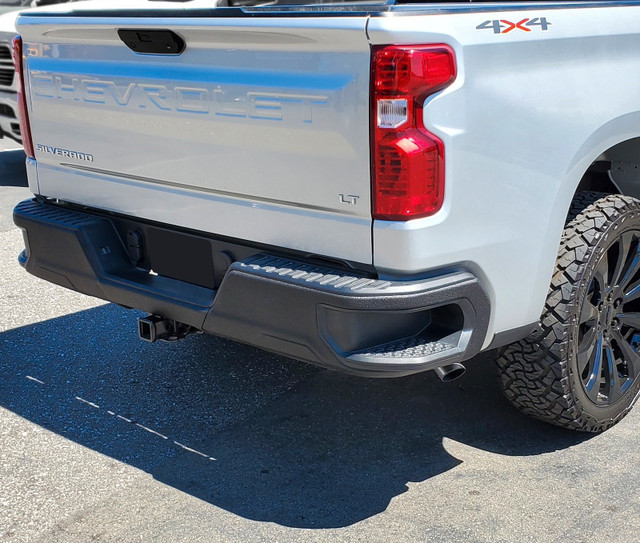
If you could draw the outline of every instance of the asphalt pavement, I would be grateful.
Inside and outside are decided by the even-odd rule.
[[[469,361],[467,375],[454,383],[442,384],[433,373],[392,380],[370,380],[339,375],[212,336],[194,335],[177,344],[147,344],[137,339],[136,320],[140,313],[61,289],[28,275],[17,263],[23,237],[11,222],[11,207],[28,196],[21,150],[0,151],[0,541],[23,542],[151,541],[156,542],[558,542],[636,543],[640,535],[640,407],[607,433],[595,436],[572,433],[520,416],[501,396],[490,352]]]

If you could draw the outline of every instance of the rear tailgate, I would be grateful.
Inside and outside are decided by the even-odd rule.
[[[36,149],[38,185],[42,195],[197,230],[364,263],[371,263],[371,221],[369,157],[369,46],[365,33],[366,17],[216,18],[123,17],[105,13],[100,18],[41,15],[21,16],[19,28],[24,44],[33,138]],[[181,55],[139,54],[128,48],[117,33],[122,29],[146,30],[170,29],[187,44]]]

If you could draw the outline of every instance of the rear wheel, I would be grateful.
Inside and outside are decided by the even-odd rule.
[[[504,392],[508,400],[524,413],[560,426],[590,432],[604,431],[624,417],[636,401],[640,387],[640,221],[640,201],[620,195],[611,195],[600,198],[593,193],[580,193],[575,200],[562,238],[556,266],[547,300],[538,328],[532,335],[501,350],[497,360]]]

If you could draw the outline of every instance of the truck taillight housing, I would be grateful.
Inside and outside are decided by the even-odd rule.
[[[424,126],[422,109],[426,97],[447,87],[456,77],[455,55],[452,49],[447,45],[374,46],[372,50],[372,109],[371,113],[372,133],[372,213],[374,218],[388,220],[405,220],[432,215],[441,208],[444,196],[444,144],[438,137],[430,133]]]
[[[16,36],[13,40],[13,60],[18,80],[18,111],[21,134],[24,150],[27,156],[31,158],[35,158],[27,106],[24,80],[23,51],[22,40],[20,36]]]

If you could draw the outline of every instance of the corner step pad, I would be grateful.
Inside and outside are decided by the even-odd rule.
[[[357,362],[378,363],[391,361],[397,363],[421,363],[428,362],[431,357],[441,360],[445,351],[450,351],[452,356],[459,352],[457,340],[461,334],[457,333],[442,339],[434,341],[418,336],[402,339],[352,353],[345,356],[348,360]]]

